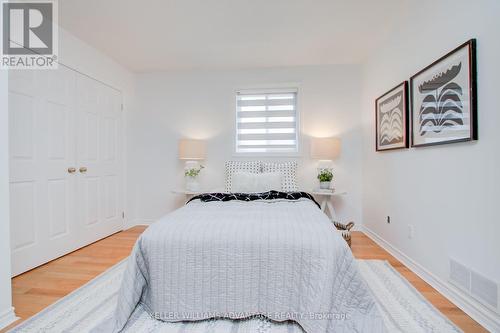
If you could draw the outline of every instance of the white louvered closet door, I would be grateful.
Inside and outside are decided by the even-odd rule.
[[[86,228],[82,226],[82,206],[88,204],[81,201],[84,187],[81,180],[87,176],[79,171],[80,155],[78,150],[82,128],[92,128],[92,121],[84,122],[81,116],[80,95],[93,96],[102,102],[99,111],[94,113],[98,128],[105,128],[109,114],[114,114],[120,124],[121,113],[109,110],[114,107],[107,101],[121,99],[118,92],[63,66],[55,70],[21,70],[9,72],[9,130],[10,186],[12,273],[16,275],[56,258],[87,244],[121,229],[121,222],[107,223],[106,227]],[[104,184],[97,201],[116,202],[116,209],[121,210],[121,173],[118,171],[116,180],[117,192],[108,191]],[[106,170],[106,164],[98,159],[94,169]],[[83,78],[91,81],[85,89],[77,85]],[[97,143],[110,132],[103,130],[103,134],[97,136]],[[120,159],[118,143],[116,161]],[[115,170],[120,170],[118,161],[114,166]],[[106,220],[102,218],[98,221],[106,225]],[[117,136],[121,129],[117,128]]]

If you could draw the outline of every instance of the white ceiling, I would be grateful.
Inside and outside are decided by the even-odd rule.
[[[330,64],[361,63],[397,25],[406,7],[406,0],[193,0],[61,0],[59,4],[59,18],[61,26],[131,70],[138,72],[187,69],[223,69]]]

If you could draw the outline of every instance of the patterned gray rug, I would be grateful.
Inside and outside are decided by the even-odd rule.
[[[359,269],[373,293],[381,310],[389,332],[462,332],[445,317],[396,271],[388,262],[377,260],[358,260]],[[9,331],[9,333],[32,332],[56,333],[65,332],[86,333],[97,323],[109,316],[113,311],[117,294],[126,263],[123,261],[26,321]],[[143,332],[154,333],[287,333],[303,333],[302,329],[292,322],[276,323],[260,317],[243,320],[209,320],[187,323],[166,323],[152,319],[142,308],[138,306],[124,332],[137,333]]]

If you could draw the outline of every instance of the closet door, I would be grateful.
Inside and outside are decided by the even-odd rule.
[[[76,168],[74,125],[75,125],[75,95],[76,73],[60,65],[58,70],[27,70],[9,71],[9,130],[10,152],[10,190],[12,265],[13,276],[62,255],[77,248],[75,228],[75,213],[76,173],[70,168]]]
[[[60,65],[57,70],[21,70],[9,72],[9,111],[10,179],[12,272],[16,275],[54,259],[122,229],[123,221],[121,153],[122,147],[121,93],[99,82]]]
[[[78,96],[77,101],[77,155],[78,183],[77,187],[78,203],[78,226],[82,244],[87,244],[118,231],[122,230],[123,220],[121,154],[122,150],[121,135],[122,128],[121,117],[121,93],[99,82],[84,76],[78,76],[77,81]]]

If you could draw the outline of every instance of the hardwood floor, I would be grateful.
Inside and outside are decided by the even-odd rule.
[[[30,317],[89,281],[112,266],[128,256],[136,240],[146,227],[138,226],[115,234],[87,246],[13,278],[12,283],[13,304],[17,316],[21,318],[5,330],[0,330],[1,333]]]
[[[21,318],[12,327],[40,311],[90,280],[107,269],[128,256],[137,237],[144,231],[145,227],[138,226],[127,230],[120,232],[18,276],[12,279],[13,304],[17,316]],[[354,232],[352,239],[352,249],[355,257],[359,259],[377,259],[386,260],[414,286],[435,306],[465,332],[489,332],[455,306],[435,290],[361,232]]]

